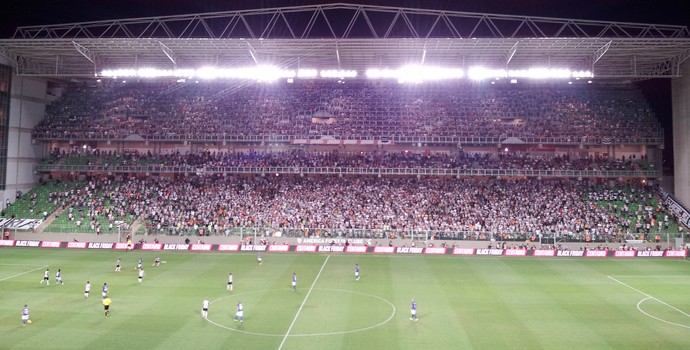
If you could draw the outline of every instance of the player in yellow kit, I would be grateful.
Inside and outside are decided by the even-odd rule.
[[[106,317],[109,317],[110,311],[109,312],[109,307],[111,304],[111,300],[109,297],[105,297],[102,302],[104,307],[104,312]]]

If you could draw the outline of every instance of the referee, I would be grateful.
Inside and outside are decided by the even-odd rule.
[[[109,317],[109,307],[111,303],[111,299],[109,297],[105,297],[107,298],[104,298],[102,302],[103,302],[104,310],[106,318],[107,317]]]

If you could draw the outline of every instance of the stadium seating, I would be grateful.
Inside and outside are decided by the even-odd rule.
[[[318,81],[236,86],[220,82],[145,82],[123,83],[112,81],[88,85],[73,85],[47,111],[46,118],[34,130],[33,137],[43,141],[118,140],[125,146],[116,150],[63,142],[41,161],[41,172],[58,176],[62,191],[51,191],[54,180],[38,186],[4,213],[31,218],[29,210],[47,208],[54,217],[43,231],[112,233],[115,222],[133,226],[136,233],[182,235],[217,235],[302,236],[380,238],[429,237],[460,240],[531,240],[541,236],[570,241],[623,241],[660,232],[671,234],[679,231],[676,219],[659,201],[653,187],[639,180],[596,178],[597,172],[614,171],[625,175],[659,169],[656,160],[649,160],[644,153],[618,157],[577,151],[584,144],[657,144],[664,135],[642,94],[629,84],[595,86],[431,84],[421,85],[358,81],[343,83]],[[179,143],[204,140],[321,140],[325,138],[340,140],[489,139],[566,145],[568,152],[493,151],[476,153],[454,148],[441,151],[419,147],[412,151],[390,151],[373,147],[359,151],[325,151],[296,147],[272,151],[243,150],[221,151],[198,147],[190,151],[150,152],[127,147],[128,140]],[[571,177],[488,176],[481,172],[468,176],[445,176],[442,169],[570,171]],[[428,169],[422,176],[399,176],[361,175],[363,169]],[[306,168],[338,169],[338,176],[303,174]],[[592,179],[574,180],[582,171],[596,174]],[[282,174],[265,171],[274,168],[298,170]],[[34,199],[29,206],[19,204],[27,195]]]
[[[512,137],[555,142],[639,143],[663,137],[660,127],[646,101],[638,90],[629,85],[566,87],[532,85],[520,86],[428,85],[410,86],[391,83],[352,81],[345,84],[330,82],[304,82],[292,84],[250,84],[241,88],[231,88],[218,82],[184,83],[100,83],[95,86],[74,87],[48,109],[46,118],[34,131],[34,137],[40,139],[57,139],[66,138],[89,139],[109,138],[122,139],[134,134],[152,140],[222,139],[233,137],[308,139],[332,138],[346,140],[418,138],[466,138],[470,137],[503,138]]]

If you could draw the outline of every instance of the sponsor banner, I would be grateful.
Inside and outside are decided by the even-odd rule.
[[[479,248],[481,249],[476,249],[475,253],[478,255],[491,255],[496,256],[503,255],[503,249],[488,249],[484,248],[484,249]]]
[[[396,253],[407,254],[421,254],[424,252],[424,248],[420,247],[397,247],[396,252]]]
[[[666,253],[665,257],[685,257],[686,255],[686,251],[684,250],[667,250]]]
[[[102,242],[91,242],[90,244],[89,242],[87,248],[92,249],[113,249],[114,245],[114,243]]]
[[[366,253],[367,251],[367,246],[347,246],[345,250],[346,253]]]
[[[144,243],[141,245],[141,249],[144,250],[161,250],[162,248],[162,244],[158,243]]]
[[[317,246],[315,245],[297,245],[295,249],[296,252],[316,252],[317,250]]]
[[[578,250],[571,251],[569,250],[558,250],[556,254],[556,256],[563,257],[583,257],[585,252],[586,251]]]
[[[67,242],[67,248],[80,249],[85,249],[87,246],[87,242],[77,242],[73,241],[71,242]]]
[[[239,249],[239,244],[220,244],[217,250],[220,251],[238,251]]]
[[[212,245],[210,244],[193,244],[190,246],[190,250],[193,251],[211,251],[212,249]]]
[[[241,245],[240,250],[243,251],[265,251],[267,250],[267,246],[265,245]]]
[[[454,248],[452,254],[455,255],[474,255],[475,253],[475,249],[473,248],[456,248],[458,247]]]
[[[267,251],[272,252],[288,252],[290,249],[290,245],[282,244],[277,244],[273,245],[269,245]]]
[[[164,244],[163,246],[163,250],[175,250],[180,251],[185,250],[183,251],[189,250],[189,245],[187,244]]]
[[[526,256],[527,254],[527,250],[525,249],[506,249],[505,251],[505,255],[508,256]]]
[[[0,218],[0,227],[3,227],[4,229],[23,230],[29,230],[33,228],[37,227],[44,221],[39,219],[24,219]]]
[[[42,241],[40,247],[43,248],[60,248],[62,242],[58,241]]]
[[[677,220],[687,226],[690,225],[690,213],[683,205],[678,202],[671,196],[667,195],[666,199],[664,202],[670,210],[674,213],[680,218]]]
[[[373,253],[380,254],[391,254],[395,252],[395,247],[389,246],[377,246],[373,248]]]
[[[122,250],[135,249],[136,247],[136,243],[129,244],[127,243],[116,243],[114,247],[114,249],[118,250]]]
[[[658,251],[648,250],[650,251],[644,250],[646,251],[638,251],[637,254],[638,257],[663,257],[665,252],[663,251]]]
[[[627,243],[636,244],[642,243],[644,242],[643,240],[635,239],[627,239],[626,241]]]
[[[635,257],[636,253],[636,251],[632,250],[615,250],[613,256],[617,258],[628,258]]]
[[[39,247],[40,245],[40,241],[22,240],[16,240],[15,242],[15,246],[20,247]]]
[[[587,250],[585,253],[585,257],[607,257],[608,253],[608,251],[606,250]]]
[[[332,245],[330,246],[318,246],[318,251],[321,252],[337,252],[341,253],[345,251],[345,246]]]
[[[532,256],[539,257],[552,257],[556,256],[556,250],[552,249],[537,249],[533,251]]]
[[[612,257],[616,258],[653,257],[683,258],[687,256],[687,250],[669,250],[665,251],[649,250],[621,250],[617,251],[599,250],[565,250],[543,249],[528,250],[524,249],[488,249],[462,248],[456,247],[451,250],[445,247],[399,247],[383,246],[371,247],[364,245],[330,245],[302,244],[294,246],[283,244],[268,245],[210,244],[176,244],[142,243],[140,250],[209,251],[233,251],[310,252],[365,253],[369,252],[377,254],[444,254],[463,255],[524,256],[528,255],[538,257]],[[128,243],[90,242],[76,242],[17,240],[0,240],[0,246],[83,249],[112,249],[123,250],[128,249]],[[136,243],[132,243],[132,249],[136,249]]]
[[[432,254],[437,255],[442,254],[446,254],[446,248],[444,247],[429,247],[424,250],[424,254]]]
[[[333,238],[297,238],[297,243],[300,244],[328,245],[336,244],[341,245],[348,244],[361,245],[365,244],[364,239],[355,239]]]

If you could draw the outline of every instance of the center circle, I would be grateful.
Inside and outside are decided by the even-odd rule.
[[[326,336],[365,331],[387,324],[394,316],[397,308],[389,301],[376,295],[343,289],[320,289],[316,288],[311,290],[309,297],[297,318],[296,322],[304,331],[300,332],[292,332],[287,336],[294,337]],[[296,316],[297,310],[294,306],[300,306],[305,298],[295,294],[290,288],[281,290],[259,290],[229,295],[211,301],[208,322],[221,328],[240,333],[263,336],[284,337],[290,324]],[[244,324],[237,323],[233,324],[235,304],[241,301],[244,306]],[[349,329],[341,324],[351,311],[357,319],[353,321],[354,326]],[[288,315],[281,315],[281,308],[275,308],[270,305],[281,305],[296,311]],[[304,324],[300,324],[300,319],[316,318],[321,321]],[[352,310],[352,305],[361,306]],[[224,322],[217,320],[225,316]]]

